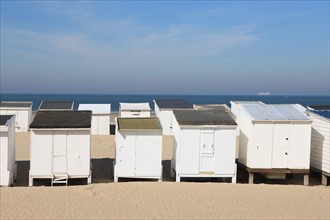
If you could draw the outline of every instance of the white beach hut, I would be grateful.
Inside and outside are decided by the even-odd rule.
[[[5,102],[1,102],[0,105],[0,114],[3,115],[15,115],[15,130],[18,132],[28,132],[29,130],[29,124],[31,123],[32,117],[32,102],[11,102],[7,101]]]
[[[30,126],[31,131],[30,158],[30,178],[29,185],[33,186],[33,179],[44,178],[51,179],[52,185],[56,183],[64,183],[67,185],[69,178],[87,178],[89,184],[91,181],[91,139],[90,139],[92,111],[38,111],[33,121]]]
[[[43,100],[40,105],[38,110],[41,111],[54,111],[73,110],[74,108],[74,102],[70,100]]]
[[[228,112],[220,110],[174,110],[173,132],[174,136],[173,158],[171,162],[171,174],[175,176],[177,182],[180,182],[181,177],[227,177],[231,178],[233,183],[236,183],[236,166],[235,162],[236,140],[236,131],[237,125]]]
[[[163,135],[173,135],[172,126],[173,128],[173,110],[186,109],[193,109],[193,106],[185,100],[183,99],[155,99],[154,102],[154,107],[156,116],[159,120],[162,127],[163,133]]]
[[[117,118],[116,135],[116,159],[114,163],[114,181],[117,182],[119,178],[146,178],[162,180],[162,133],[160,124],[158,118]]]
[[[11,186],[16,178],[17,169],[15,161],[15,115],[0,115],[0,186]]]
[[[91,110],[92,112],[92,119],[91,134],[96,135],[109,135],[110,133],[110,121],[111,105],[109,104],[79,104],[78,110]]]
[[[196,110],[217,110],[229,112],[231,111],[229,107],[225,104],[193,104],[193,108]]]
[[[304,184],[308,185],[308,179],[310,159],[311,120],[303,113],[298,110],[294,105],[288,104],[279,104],[275,105],[271,104],[239,104],[239,117],[236,121],[240,129],[239,154],[238,164],[249,172],[249,183],[253,183],[254,173],[264,174],[268,178],[285,178],[287,173],[297,173],[304,174]]]
[[[144,118],[146,117],[150,117],[151,113],[151,109],[149,103],[119,103],[119,117],[123,118],[140,117]]]
[[[327,180],[330,176],[330,117],[330,106],[310,106],[308,113],[307,113],[312,121],[312,126],[311,149],[311,169],[312,169],[322,174],[322,184],[327,186]]]

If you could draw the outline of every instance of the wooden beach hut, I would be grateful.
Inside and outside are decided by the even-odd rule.
[[[239,152],[238,165],[248,171],[249,175],[249,183],[253,183],[254,173],[264,174],[266,178],[285,178],[287,173],[293,173],[304,174],[304,184],[308,186],[308,178],[310,162],[311,120],[303,113],[298,110],[294,105],[288,104],[239,104],[239,114],[236,120],[240,130],[239,138]]]
[[[29,185],[32,186],[34,179],[42,178],[51,179],[51,184],[68,184],[68,180],[71,178],[87,178],[87,182],[91,184],[91,141],[90,137],[92,113],[91,111],[73,111],[38,111],[30,126],[31,131],[30,158]]]
[[[114,181],[117,182],[119,178],[146,178],[162,180],[162,135],[161,126],[157,118],[117,118],[116,135],[116,158],[114,164]]]
[[[193,105],[190,104],[187,100],[183,99],[155,99],[154,102],[154,108],[156,116],[159,120],[162,127],[163,133],[163,135],[173,135],[172,129],[173,125],[173,110],[186,109],[193,109]]]
[[[1,102],[0,105],[0,114],[3,115],[15,115],[15,130],[18,132],[28,132],[29,130],[29,124],[31,123],[32,117],[32,102],[11,102],[7,101],[5,102]]]
[[[11,186],[16,178],[17,168],[15,161],[15,115],[0,115],[0,186]]]
[[[312,126],[311,149],[311,159],[310,164],[312,169],[322,174],[322,184],[327,186],[328,182],[328,178],[330,177],[330,121],[330,106],[308,106],[309,110],[307,113],[312,121]]]
[[[140,117],[144,118],[146,117],[150,117],[151,113],[151,109],[149,103],[119,103],[119,117],[122,118]]]
[[[92,112],[92,117],[91,134],[94,135],[109,135],[110,133],[110,121],[111,105],[109,104],[79,104],[78,110],[91,110]]]
[[[174,117],[173,124],[174,143],[173,152],[173,158],[171,162],[171,174],[175,176],[177,182],[180,182],[181,177],[227,177],[231,178],[232,183],[236,183],[236,166],[235,162],[236,142],[236,132],[237,124],[231,117],[227,110],[173,110]]]
[[[58,111],[69,110],[73,110],[74,108],[74,102],[70,100],[43,100],[40,105],[38,110],[41,111]]]

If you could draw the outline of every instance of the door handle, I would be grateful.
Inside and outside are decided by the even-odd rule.
[[[287,151],[285,154],[286,155],[288,155]]]

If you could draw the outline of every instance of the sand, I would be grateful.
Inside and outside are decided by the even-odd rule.
[[[114,136],[92,136],[92,145],[93,181],[92,185],[82,185],[50,187],[46,186],[28,187],[29,153],[29,133],[17,133],[16,139],[17,149],[16,155],[18,167],[18,177],[15,187],[0,187],[0,219],[145,219],[330,219],[330,187],[321,185],[305,186],[301,184],[291,185],[287,183],[283,185],[275,184],[234,184],[218,182],[187,182],[175,183],[169,176],[169,169],[172,152],[172,137],[165,136],[163,142],[163,153],[164,181],[160,183],[153,181],[133,181],[113,183],[113,171],[112,164],[115,154],[115,148]]]

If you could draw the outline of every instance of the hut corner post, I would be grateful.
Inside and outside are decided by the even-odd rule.
[[[323,172],[322,175],[322,182],[321,180],[322,184],[323,185],[327,186],[327,177]]]
[[[309,185],[309,174],[304,174],[304,185],[307,186]]]

